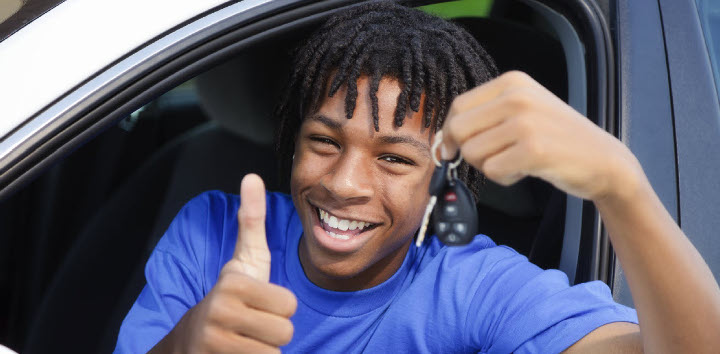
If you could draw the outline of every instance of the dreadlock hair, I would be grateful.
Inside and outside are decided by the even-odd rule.
[[[418,112],[421,104],[421,95],[425,93],[423,123],[434,132],[441,128],[451,103],[456,96],[497,76],[497,69],[491,57],[469,33],[457,25],[426,13],[390,2],[381,1],[367,3],[351,7],[332,16],[296,50],[292,75],[275,113],[280,122],[276,147],[285,177],[289,175],[296,138],[304,117],[318,110],[327,91],[331,98],[342,86],[346,85],[345,112],[348,119],[353,116],[357,95],[357,80],[362,74],[369,77],[374,130],[379,131],[377,90],[382,77],[389,76],[398,80],[402,88],[394,114],[394,125],[402,125],[408,109]],[[464,161],[458,168],[458,177],[466,183],[477,198],[484,176]]]

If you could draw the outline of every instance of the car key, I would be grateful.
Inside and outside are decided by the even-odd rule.
[[[435,205],[432,218],[435,232],[440,241],[447,245],[462,245],[470,243],[477,233],[478,225],[477,211],[473,197],[467,186],[457,178],[448,179],[442,191],[437,197],[437,201]]]
[[[423,218],[416,242],[416,246],[420,247],[424,239],[428,224],[430,220],[430,216],[434,209],[434,207],[437,201],[437,195],[444,191],[449,168],[449,162],[445,161],[440,164],[435,158],[436,167],[433,173],[429,187],[429,193],[430,197]]]
[[[461,245],[469,243],[477,233],[478,225],[477,212],[473,196],[466,185],[457,178],[457,168],[462,160],[460,156],[453,161],[444,161],[440,162],[437,158],[437,149],[442,139],[442,132],[437,132],[432,149],[432,156],[436,166],[429,187],[430,199],[427,206],[416,243],[418,247],[422,244],[430,218],[431,213],[435,232],[441,242],[450,245]]]

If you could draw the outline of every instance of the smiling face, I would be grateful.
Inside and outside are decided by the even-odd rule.
[[[300,260],[309,279],[320,287],[340,291],[350,291],[368,288],[379,284],[392,276],[401,265],[412,240],[419,227],[428,198],[427,188],[434,166],[430,157],[431,131],[422,126],[422,112],[409,111],[402,127],[393,126],[393,117],[401,85],[395,80],[387,77],[381,80],[377,94],[380,130],[376,132],[373,126],[371,101],[369,94],[369,79],[363,76],[357,81],[358,94],[356,107],[352,119],[345,119],[345,93],[342,89],[322,103],[318,111],[310,114],[302,124],[297,139],[291,179],[291,194],[303,225],[304,232],[299,249]]]

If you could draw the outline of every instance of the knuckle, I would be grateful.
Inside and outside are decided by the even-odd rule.
[[[229,301],[226,296],[220,295],[221,296],[216,296],[209,302],[207,312],[207,321],[214,323],[221,323],[226,321],[227,314],[229,313]]]
[[[498,179],[497,183],[503,186],[507,187],[513,184],[515,181],[512,176],[503,176],[502,178]]]
[[[219,330],[218,330],[212,326],[206,325],[199,330],[200,340],[202,347],[207,348],[214,348],[217,344],[222,342],[224,339]]]
[[[525,110],[529,108],[532,104],[531,97],[526,90],[515,90],[505,95],[505,102],[517,110]]]
[[[472,164],[476,166],[482,163],[482,157],[480,152],[476,148],[468,146],[468,144],[463,144],[460,149],[461,154],[465,160]]]
[[[254,210],[247,208],[241,208],[238,214],[238,222],[243,225],[247,227],[252,228],[263,226],[265,221],[265,214],[258,209]]]
[[[219,284],[223,283],[225,285],[237,281],[239,277],[243,276],[242,270],[243,264],[236,258],[232,258],[222,267],[219,278],[218,283]]]
[[[544,147],[542,143],[536,139],[529,139],[524,142],[523,146],[526,154],[532,157],[533,160],[539,160],[543,159],[546,153]]]
[[[232,292],[240,296],[240,298],[244,298],[253,291],[254,285],[245,274],[239,273],[235,273],[234,277],[232,284]]]
[[[512,70],[507,72],[502,75],[503,79],[510,83],[512,85],[520,85],[529,81],[532,80],[529,75],[524,72],[517,70]]]
[[[448,130],[443,133],[447,135],[444,137],[448,137],[455,141],[460,142],[461,142],[462,131],[463,129],[461,122],[457,119],[452,119],[454,120],[450,120],[447,124],[447,129]]]
[[[487,177],[492,180],[497,182],[502,179],[503,175],[502,171],[499,165],[493,159],[489,159],[483,163],[482,167],[482,171],[485,175]]]
[[[512,118],[511,123],[513,127],[519,138],[523,140],[527,140],[531,138],[534,134],[535,130],[534,122],[531,117],[520,115]]]
[[[448,118],[458,114],[462,113],[467,105],[468,95],[471,94],[471,91],[459,95],[454,98],[449,108],[448,113]]]
[[[271,255],[268,249],[261,247],[254,247],[250,246],[245,248],[238,254],[239,260],[242,265],[243,271],[248,266],[256,267],[260,267],[271,262]]]
[[[238,265],[231,271],[226,272],[221,279],[216,285],[222,293],[231,293],[237,295],[241,298],[244,298],[254,291],[255,285],[250,277],[245,274],[242,270],[243,265],[236,262]]]

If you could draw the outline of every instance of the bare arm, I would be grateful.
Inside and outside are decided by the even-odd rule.
[[[596,199],[595,203],[608,230],[614,249],[625,272],[638,313],[643,335],[643,346],[647,352],[711,352],[720,347],[720,290],[708,266],[668,213],[651,187],[639,167],[633,171],[616,171],[617,181],[614,185],[625,186]]]
[[[621,142],[592,123],[523,73],[514,72],[502,76],[456,98],[443,128],[445,150],[450,155],[459,148],[465,159],[478,168],[489,178],[503,185],[509,185],[529,175],[546,180],[565,192],[594,201],[608,230],[615,251],[627,277],[640,320],[640,327],[624,323],[612,323],[599,328],[576,343],[568,351],[586,352],[591,348],[604,352],[620,348],[623,352],[644,350],[650,352],[706,352],[720,348],[720,290],[708,266],[667,212],[651,187],[638,161]]]

